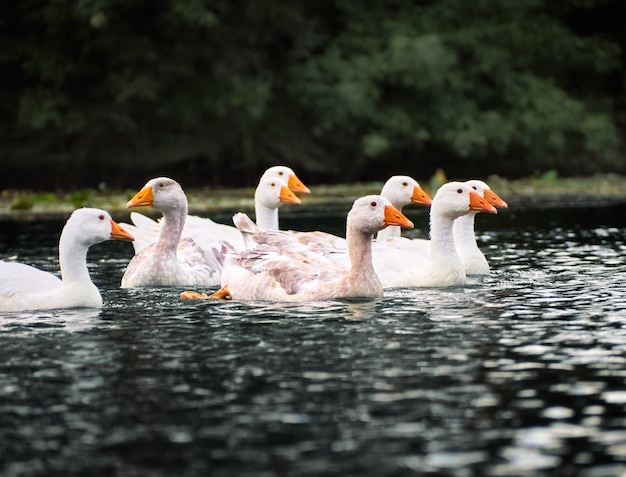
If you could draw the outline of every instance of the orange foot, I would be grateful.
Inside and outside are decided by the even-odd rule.
[[[224,286],[209,296],[209,298],[220,299],[230,299],[232,298],[228,290],[227,286]]]
[[[200,293],[193,291],[185,291],[180,294],[180,299],[183,300],[197,300],[208,299],[209,297],[208,295],[204,293]]]

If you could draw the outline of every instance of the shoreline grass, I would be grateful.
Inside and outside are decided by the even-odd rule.
[[[608,205],[626,202],[626,177],[612,174],[599,174],[587,177],[560,178],[553,174],[547,173],[542,176],[511,180],[492,175],[485,180],[512,207],[542,207]],[[99,189],[85,189],[76,191],[35,193],[31,191],[6,190],[0,191],[0,220],[37,220],[54,219],[67,216],[75,209],[81,207],[97,207],[107,210],[115,217],[127,217],[130,211],[124,206],[135,190],[110,190],[103,187]],[[238,188],[207,188],[186,189],[191,214],[216,217],[228,216],[237,211],[251,213],[254,209],[254,187]],[[380,192],[383,182],[365,182],[361,183],[329,185],[325,184],[310,185],[311,194],[302,196],[302,205],[295,210],[285,207],[284,213],[312,213],[337,211],[342,214],[356,197]],[[443,176],[435,176],[429,181],[420,182],[423,188],[432,196],[441,183],[447,181]],[[160,215],[149,208],[141,208],[142,213]]]

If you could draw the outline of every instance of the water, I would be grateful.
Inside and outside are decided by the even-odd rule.
[[[92,275],[103,293],[104,309],[9,314],[0,319],[0,476],[17,476],[396,476],[564,476],[605,477],[626,475],[626,214],[618,207],[513,211],[478,218],[479,240],[494,269],[491,275],[462,287],[447,289],[395,289],[373,302],[332,301],[297,305],[238,302],[180,302],[177,289],[119,290],[118,283],[131,254],[131,244],[109,242],[93,247],[89,259]],[[56,243],[61,223],[1,223],[0,253],[51,270],[57,270]],[[283,219],[286,227],[341,231],[344,219],[311,217],[305,220]],[[426,223],[425,215],[415,214],[416,224]]]

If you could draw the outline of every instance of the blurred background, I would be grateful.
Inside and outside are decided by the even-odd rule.
[[[0,188],[41,189],[91,187],[136,187],[155,175],[168,175],[188,186],[247,186],[255,183],[264,169],[275,164],[291,165],[307,184],[384,180],[391,174],[404,173],[419,178],[430,177],[440,168],[451,178],[485,177],[494,174],[513,179],[552,171],[562,177],[611,172],[626,173],[625,2],[621,0],[420,0],[383,0],[366,4],[342,0],[298,1],[258,0],[16,0],[0,3]]]

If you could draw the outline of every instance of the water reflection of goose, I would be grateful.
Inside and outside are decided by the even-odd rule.
[[[228,256],[222,275],[222,289],[212,296],[221,297],[228,295],[235,299],[279,301],[302,301],[349,297],[373,298],[382,296],[382,287],[372,265],[371,253],[372,235],[386,226],[393,225],[412,227],[412,223],[382,196],[370,195],[356,200],[347,216],[346,237],[349,263],[328,258],[329,248],[324,242],[299,241],[303,234],[294,234],[279,232],[259,231],[254,234],[254,239],[258,246],[240,254]],[[184,292],[180,298],[199,298],[200,294]]]
[[[87,253],[90,246],[110,239],[115,240],[133,241],[133,236],[113,221],[108,213],[99,209],[84,208],[74,211],[64,226],[59,242],[59,261],[61,273],[61,279],[52,274],[21,263],[7,262],[0,262],[0,311],[17,311],[80,307],[95,308],[102,308],[102,299],[99,291],[92,281],[87,266]]]

